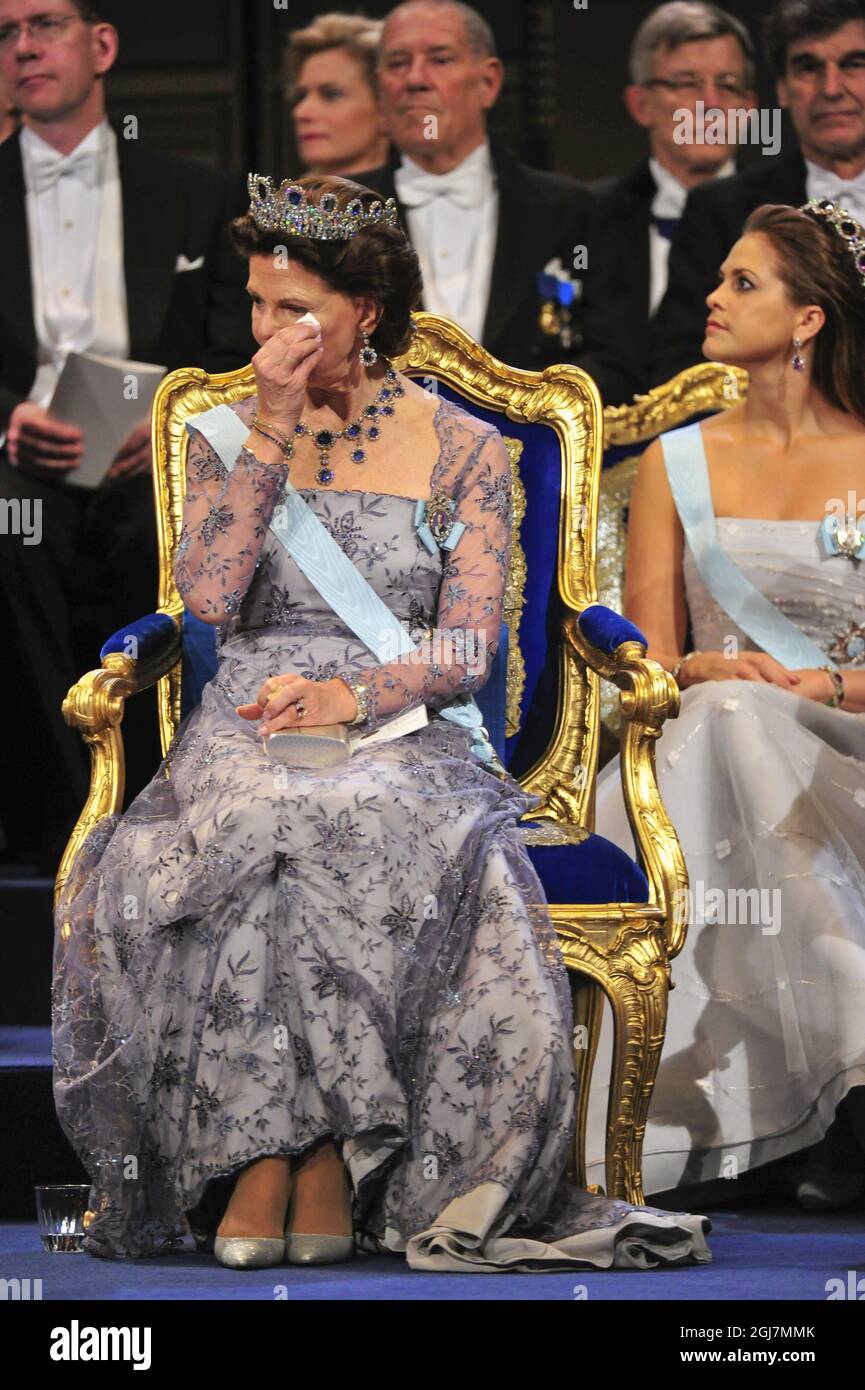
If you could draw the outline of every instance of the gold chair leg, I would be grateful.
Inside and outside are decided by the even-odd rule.
[[[567,1180],[582,1188],[587,1187],[585,1158],[589,1099],[592,1075],[596,1056],[604,1004],[604,993],[599,984],[585,974],[569,970],[573,1005],[574,1029],[574,1056],[578,1090],[578,1104],[574,1147],[564,1175]]]
[[[610,959],[610,1000],[613,1012],[614,1040],[607,1124],[606,1169],[608,1195],[623,1199],[635,1205],[644,1205],[641,1165],[646,1123],[665,1034],[669,978],[663,940],[652,924],[645,931],[630,938],[622,950]]]

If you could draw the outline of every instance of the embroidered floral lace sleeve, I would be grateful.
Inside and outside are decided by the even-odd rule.
[[[231,475],[204,437],[192,428],[187,459],[187,486],[182,525],[175,566],[175,578],[181,596],[189,609],[205,622],[219,625],[236,612],[250,584],[275,506],[288,476],[288,466],[263,464],[252,452],[243,448]]]
[[[443,450],[432,481],[456,501],[456,519],[466,527],[452,551],[443,550],[442,579],[435,626],[428,638],[417,643],[418,652],[351,673],[350,679],[368,686],[368,717],[358,728],[371,733],[393,715],[423,704],[435,710],[459,695],[470,696],[486,682],[499,641],[511,546],[512,486],[509,455],[500,433],[443,404],[435,419]]]

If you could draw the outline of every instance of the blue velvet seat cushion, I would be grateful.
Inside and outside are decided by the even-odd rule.
[[[647,902],[649,897],[648,880],[638,864],[616,845],[596,834],[590,834],[585,840],[575,844],[555,845],[527,845],[527,851],[542,883],[548,902],[555,904],[580,903],[594,903]],[[533,822],[521,822],[522,827],[531,826]]]

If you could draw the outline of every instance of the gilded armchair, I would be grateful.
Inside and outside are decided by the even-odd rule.
[[[604,995],[612,1004],[615,1032],[606,1151],[607,1192],[641,1203],[641,1144],[665,1028],[670,961],[681,947],[685,929],[673,909],[687,882],[680,847],[657,792],[653,747],[666,719],[678,713],[678,690],[670,676],[645,656],[645,644],[636,628],[597,604],[595,543],[602,450],[600,398],[591,379],[575,367],[558,365],[538,374],[501,365],[450,321],[419,313],[413,345],[397,367],[500,428],[510,453],[514,482],[514,545],[506,602],[507,639],[501,643],[490,678],[478,697],[492,738],[510,771],[540,802],[522,827],[528,849],[542,882],[571,977],[575,1008],[575,1056],[581,1088],[572,1177],[585,1183],[584,1154],[588,1093]],[[160,731],[164,751],[215,668],[214,631],[185,613],[172,576],[181,523],[185,481],[186,419],[218,402],[237,402],[255,390],[252,368],[214,378],[195,368],[175,372],[163,382],[154,405],[153,430],[160,555],[159,611],[111,638],[101,652],[102,666],[72,687],[63,708],[67,722],[80,730],[92,751],[91,792],[60,866],[58,892],[88,832],[122,805],[124,771],[120,724],[126,698],[158,681]],[[618,688],[623,721],[623,784],[640,863],[592,833],[598,751],[601,677]]]
[[[604,468],[601,476],[598,527],[598,595],[600,602],[619,612],[623,611],[627,512],[641,452],[661,433],[677,428],[695,419],[733,406],[747,396],[747,374],[743,369],[705,361],[689,368],[647,394],[637,396],[631,404],[604,408]],[[619,739],[620,717],[615,691],[603,691],[601,696],[603,729]]]

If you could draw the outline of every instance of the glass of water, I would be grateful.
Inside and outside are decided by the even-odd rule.
[[[83,1252],[90,1189],[90,1185],[44,1185],[35,1187],[37,1214],[43,1248],[52,1253]]]

